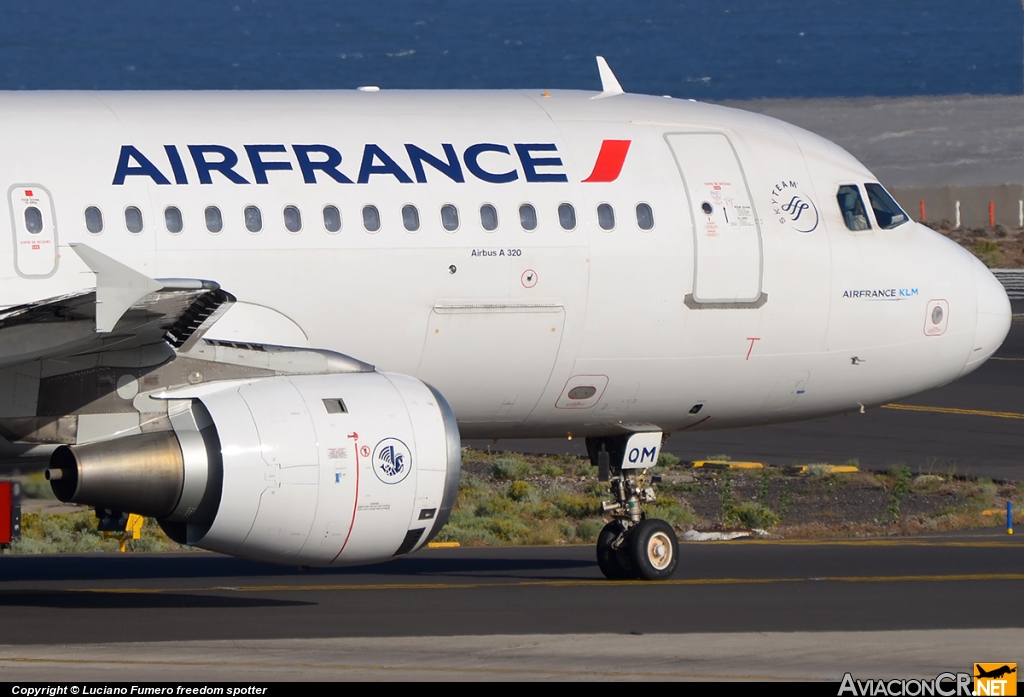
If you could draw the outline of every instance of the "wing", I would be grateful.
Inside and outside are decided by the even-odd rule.
[[[71,246],[96,275],[96,288],[0,311],[0,439],[0,456],[35,456],[36,450],[11,449],[11,445],[71,443],[113,437],[121,433],[166,427],[166,405],[149,402],[142,406],[157,412],[140,412],[133,398],[140,393],[156,394],[219,380],[260,378],[282,375],[330,374],[374,371],[373,366],[333,351],[249,343],[238,343],[202,339],[205,333],[236,300],[213,281],[194,279],[151,279],[83,244]],[[124,379],[133,385],[125,391],[119,391]]]
[[[42,359],[76,356],[95,352],[131,349],[166,342],[175,348],[186,348],[206,330],[235,299],[215,282],[195,279],[151,279],[84,245],[70,245],[97,276],[96,289],[9,308],[0,314],[0,368]]]

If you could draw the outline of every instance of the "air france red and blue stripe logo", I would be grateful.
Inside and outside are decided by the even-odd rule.
[[[305,184],[329,183],[362,184],[388,180],[403,184],[423,183],[446,180],[463,184],[469,179],[495,184],[505,184],[520,181],[532,183],[565,183],[569,181],[556,143],[520,143],[508,144],[486,142],[457,147],[449,142],[430,148],[408,143],[399,148],[386,149],[377,143],[363,144],[356,166],[339,149],[328,144],[247,144],[238,149],[217,144],[164,145],[159,153],[152,150],[146,153],[134,145],[121,145],[112,185],[123,185],[131,178],[145,178],[158,185],[175,185],[229,183],[240,185],[265,185],[280,177],[300,177]],[[619,179],[632,141],[606,139],[602,143],[590,175],[581,181],[585,183],[610,183]]]

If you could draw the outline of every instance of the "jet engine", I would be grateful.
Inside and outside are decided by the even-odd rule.
[[[157,396],[167,399],[170,429],[77,446],[62,446],[53,453],[47,475],[56,496],[63,501],[155,517],[174,540],[218,552],[271,562],[321,566],[366,563],[412,552],[435,536],[448,519],[458,487],[461,464],[461,442],[454,415],[441,394],[413,377],[377,372],[279,377],[210,383]]]

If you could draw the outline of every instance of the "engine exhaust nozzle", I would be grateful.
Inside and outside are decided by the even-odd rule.
[[[56,497],[63,502],[71,502],[158,518],[165,518],[174,511],[181,498],[185,480],[185,468],[181,445],[173,432],[167,431],[138,435],[79,446],[61,446],[52,453],[46,476]]]

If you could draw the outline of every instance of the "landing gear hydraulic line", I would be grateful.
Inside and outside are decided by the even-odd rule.
[[[640,579],[645,580],[663,580],[671,577],[678,563],[678,541],[672,526],[664,520],[646,518],[642,505],[656,500],[651,470],[656,465],[663,440],[661,432],[643,432],[630,435],[586,438],[589,459],[598,469],[599,481],[609,481],[614,501],[602,503],[603,513],[614,517],[599,534],[597,542],[597,560],[602,573],[610,580]]]

